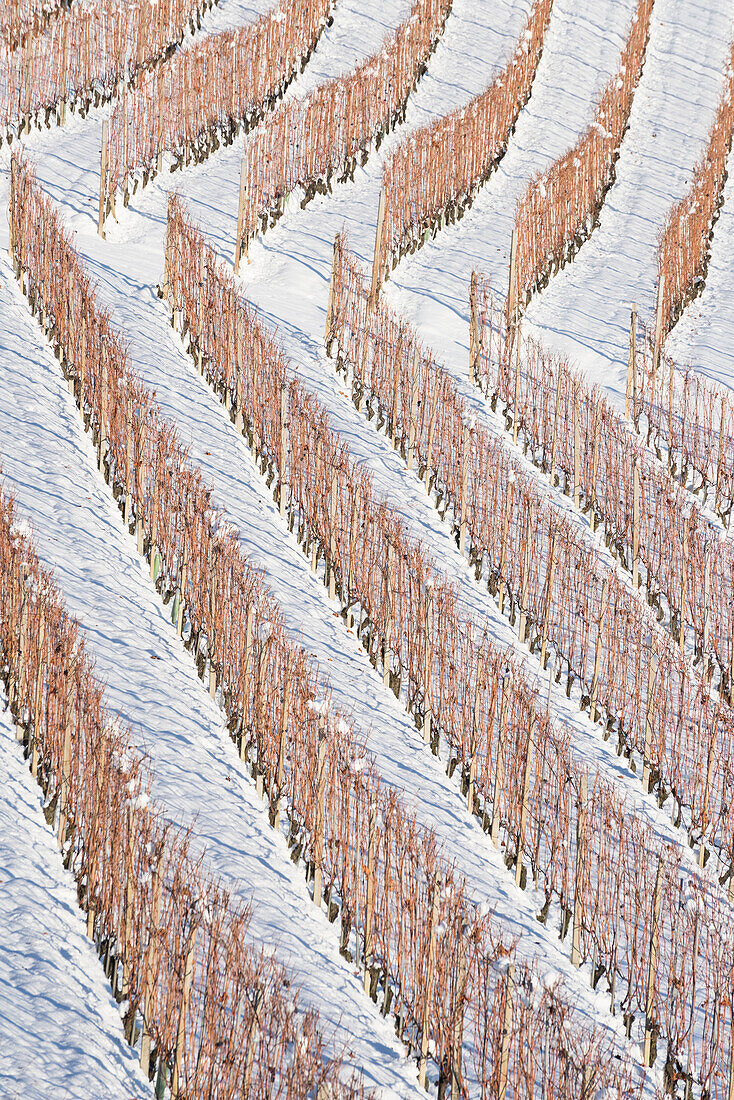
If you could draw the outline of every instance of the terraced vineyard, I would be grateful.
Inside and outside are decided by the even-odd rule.
[[[734,20],[726,0],[370,0],[14,3],[2,10],[0,294],[0,620],[2,800],[0,804],[0,1097],[233,1098],[518,1098],[734,1100],[734,419],[734,194],[730,193]]]

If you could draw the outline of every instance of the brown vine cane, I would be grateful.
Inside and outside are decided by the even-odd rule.
[[[316,1012],[296,1013],[297,1001],[283,997],[287,972],[243,943],[249,921],[248,908],[235,904],[189,855],[187,834],[171,828],[148,800],[151,778],[146,762],[132,746],[129,733],[110,716],[77,627],[68,617],[52,578],[40,566],[29,536],[21,531],[12,497],[4,491],[0,496],[0,636],[6,682],[11,688],[13,713],[43,789],[47,822],[54,824],[65,863],[77,881],[80,901],[88,913],[88,930],[104,960],[117,998],[131,1001],[124,1020],[129,1040],[134,1041],[136,1016],[141,1006],[147,1040],[141,1047],[141,1065],[164,1082],[171,1065],[190,1097],[209,1095],[208,1081],[217,1080],[218,1096],[242,1096],[236,1070],[242,1066],[242,1039],[249,1025],[247,995],[254,984],[268,990],[261,1008],[261,1044],[252,1079],[275,1087],[275,1095],[306,1095],[314,1081],[328,1083],[343,1097],[361,1096],[360,1087],[339,1084],[339,1062],[325,1062]],[[185,928],[198,929],[197,951],[188,955],[195,978],[182,997]],[[173,1043],[171,1020],[179,1017],[178,1044]],[[291,1045],[302,1036],[305,1040],[292,1059]],[[204,1081],[193,1070],[205,1067]],[[225,960],[228,980],[223,982]]]
[[[651,750],[655,769],[652,779],[662,798],[674,792],[679,818],[683,803],[691,809],[693,829],[707,829],[715,847],[723,854],[729,851],[732,823],[722,785],[709,805],[717,824],[699,817],[708,745],[701,745],[698,729],[711,727],[714,704],[706,681],[692,672],[670,637],[660,630],[652,615],[602,560],[598,550],[556,506],[546,500],[535,479],[523,471],[502,440],[477,427],[471,434],[468,530],[470,559],[501,603],[510,598],[510,615],[531,626],[530,645],[554,649],[568,674],[568,691],[578,677],[585,706],[590,701],[590,637],[601,628],[603,639],[597,682],[597,708],[604,716],[608,733],[617,728],[620,752],[633,750],[645,763]],[[355,393],[369,392],[383,409],[391,398],[396,377],[402,388],[402,410],[406,410],[409,370],[415,338],[405,339],[405,323],[383,304],[369,311],[367,281],[342,251],[339,263],[334,334],[344,363],[352,365]],[[454,461],[468,416],[448,374],[423,354],[421,414],[415,438],[421,469],[442,513],[452,508],[458,523],[461,488],[458,464]],[[662,665],[653,686],[656,736],[651,747],[646,737],[647,677],[652,637],[658,640]],[[731,738],[732,714],[727,707],[717,733],[724,760]],[[532,515],[533,536],[526,580],[523,584],[525,536]],[[600,618],[604,577],[609,576],[609,610]],[[546,564],[555,541],[553,587],[546,583]],[[432,396],[441,395],[439,422],[434,425]],[[683,714],[683,727],[680,731],[672,715]],[[530,606],[522,606],[523,588]],[[503,511],[512,523],[502,524]],[[498,471],[488,479],[486,470]],[[680,701],[672,711],[672,698]]]
[[[580,784],[583,776],[568,755],[568,748],[555,741],[546,719],[541,722],[539,741],[542,748],[539,770],[540,784],[530,778],[533,762],[530,744],[523,742],[522,730],[527,727],[527,701],[518,706],[520,695],[516,692],[511,696],[512,704],[511,718],[508,725],[512,732],[505,749],[505,734],[499,737],[495,748],[496,760],[476,761],[476,750],[480,745],[483,753],[486,734],[483,727],[480,735],[474,726],[478,715],[497,714],[497,694],[485,704],[479,702],[480,683],[496,691],[498,671],[484,680],[485,658],[491,669],[497,669],[497,657],[476,655],[469,646],[469,638],[446,610],[445,591],[439,588],[438,639],[426,646],[427,660],[438,659],[438,666],[428,716],[424,710],[423,718],[430,717],[432,727],[434,709],[440,718],[451,716],[443,729],[450,747],[449,774],[459,761],[469,769],[469,784],[473,775],[485,800],[492,782],[495,788],[493,803],[485,802],[483,811],[487,827],[498,835],[497,820],[504,821],[507,810],[532,803],[531,820],[535,814],[541,823],[535,837],[526,845],[534,854],[534,875],[544,880],[547,902],[543,915],[544,920],[552,896],[559,890],[565,913],[562,928],[567,928],[571,918],[571,860],[558,860],[555,852],[572,849],[560,842],[567,832],[572,835],[572,803],[564,792],[568,774],[577,775]],[[319,556],[324,555],[328,584],[335,570],[339,576],[341,560],[349,563],[349,574],[355,587],[346,593],[339,593],[345,614],[349,615],[355,600],[361,605],[360,628],[376,663],[381,660],[386,670],[392,657],[391,683],[407,674],[408,707],[414,707],[419,698],[414,693],[417,686],[429,683],[412,663],[423,650],[420,634],[411,648],[410,630],[393,655],[391,648],[393,615],[392,606],[394,598],[405,591],[409,596],[406,611],[400,618],[403,630],[416,620],[426,623],[426,639],[428,635],[428,618],[433,601],[429,596],[433,590],[430,577],[415,591],[400,576],[388,589],[384,582],[386,553],[393,565],[411,551],[402,539],[400,554],[396,550],[394,526],[386,544],[383,526],[372,527],[369,484],[358,480],[359,494],[349,488],[355,476],[345,464],[345,454],[342,446],[338,468],[344,472],[341,492],[336,496],[347,495],[342,515],[348,516],[350,494],[363,507],[362,494],[367,492],[362,529],[368,532],[362,557],[367,565],[367,573],[355,576],[352,565],[354,555],[353,524],[347,528],[337,523],[337,529],[349,531],[342,550],[334,546],[332,522],[333,506],[322,503],[330,498],[324,487],[323,467],[324,457],[335,444],[324,418],[324,412],[312,396],[292,389],[290,393],[298,398],[291,407],[290,423],[305,426],[304,415],[307,409],[314,434],[312,438],[291,431],[290,450],[300,460],[290,466],[288,472],[294,495],[290,522],[297,525],[306,551],[311,554],[313,568]],[[174,315],[186,319],[190,350],[197,363],[204,361],[207,378],[226,402],[226,395],[221,393],[221,379],[227,376],[227,363],[235,354],[234,349],[215,337],[223,330],[222,318],[233,308],[239,308],[243,323],[228,326],[231,332],[238,331],[245,347],[252,350],[253,365],[262,361],[257,346],[270,348],[278,358],[278,371],[283,371],[282,352],[273,346],[272,338],[245,305],[233,297],[231,280],[215,262],[214,254],[205,247],[202,237],[194,227],[185,223],[180,203],[173,199],[170,208],[167,270],[174,275],[169,287]],[[636,915],[629,918],[629,927],[638,928],[641,920],[649,919],[653,909],[653,884],[639,871],[639,863],[654,862],[658,859],[654,837],[644,829],[636,834],[636,843],[631,843],[628,835],[614,826],[579,829],[577,824],[577,836],[621,836],[622,842],[618,848],[600,850],[585,839],[583,863],[579,864],[578,849],[576,857],[576,884],[583,882],[581,909],[577,891],[573,903],[578,916],[574,924],[577,941],[581,935],[586,959],[592,957],[592,979],[595,984],[606,965],[598,960],[613,960],[610,990],[613,1007],[615,1002],[615,984],[620,934],[618,926],[612,941],[609,936],[613,906],[611,897],[603,893],[598,907],[590,884],[594,875],[610,877],[620,884],[616,898],[628,897]],[[590,813],[604,821],[625,819],[624,806],[605,783],[597,777],[590,811],[584,798],[584,814]],[[466,727],[455,735],[450,723],[457,710],[457,687],[450,684],[456,669],[471,669],[474,664],[477,670],[476,688],[470,682],[466,695],[458,695],[459,706],[466,700],[462,713],[468,718],[469,700],[473,698],[471,742]],[[262,445],[257,449],[257,458],[263,470],[271,469],[273,482],[277,482],[277,449],[269,449],[261,432]],[[209,312],[204,332],[197,328],[195,319],[200,316],[197,304],[202,293],[206,296]],[[505,775],[510,779],[507,791],[507,809],[503,807],[501,819],[497,816],[497,789],[505,786]],[[241,429],[247,431],[246,422],[254,413],[254,409],[246,405],[234,416]],[[676,885],[679,865],[678,859],[666,857],[670,883]],[[209,282],[204,288],[190,278],[190,273],[203,268],[209,273]],[[272,408],[276,407],[276,394],[283,391],[282,382],[271,384],[269,402]],[[630,975],[628,998],[633,996],[632,990],[642,988],[640,977]],[[425,594],[426,618],[421,610],[415,615],[416,600],[420,604],[421,588]],[[656,990],[654,995],[659,1014],[665,1001],[665,992]],[[555,799],[555,812],[544,817],[543,808],[549,800]],[[515,791],[516,776],[522,773],[524,767],[523,792]],[[505,751],[513,753],[513,769],[504,767]],[[715,893],[710,901],[714,909],[721,904],[721,895]],[[238,383],[238,392],[247,394],[247,383],[245,378]],[[635,952],[631,969],[638,967],[643,956]],[[328,512],[328,521],[322,523],[318,516],[322,508]],[[522,828],[522,845],[526,846],[525,829],[528,817],[524,817]],[[388,513],[381,504],[377,514],[387,517]],[[549,845],[550,859],[539,854]],[[511,839],[514,830],[511,816],[508,832]],[[555,752],[559,754],[558,762],[550,763]],[[396,656],[399,662],[397,674],[393,670]],[[490,819],[487,808],[490,803],[494,807]],[[205,263],[199,262],[203,249],[206,257]],[[504,718],[500,717],[500,734],[504,726]],[[336,305],[338,297],[335,293],[331,307]],[[246,374],[252,369],[248,357]],[[389,416],[384,421],[393,430]],[[273,494],[278,497],[280,490],[277,486]],[[499,714],[504,716],[505,708],[500,707]],[[593,914],[585,915],[590,905]],[[375,626],[379,631],[375,644]],[[522,674],[517,685],[522,688]],[[498,767],[500,755],[504,766]],[[490,717],[490,730],[495,719]],[[550,781],[558,786],[545,786]],[[434,708],[433,693],[438,704]],[[633,1015],[628,1012],[630,1026]],[[666,1026],[674,1027],[668,1019]],[[676,912],[675,903],[670,908]]]
[[[131,192],[162,170],[164,151],[176,154],[173,168],[202,160],[222,143],[231,143],[239,131],[256,125],[281,97],[296,74],[304,68],[324,28],[329,24],[335,0],[318,0],[305,6],[289,0],[284,9],[275,8],[250,26],[206,37],[202,42],[179,54],[157,72],[152,72],[118,103],[110,117],[109,166],[100,179],[100,206],[106,219],[119,192],[126,204]]]
[[[602,525],[607,545],[623,567],[632,573],[633,588],[639,587],[644,576],[648,601],[684,650],[687,631],[692,631],[697,660],[710,680],[712,657],[720,669],[719,689],[728,697],[731,687],[734,656],[734,624],[730,596],[734,582],[734,561],[728,544],[719,541],[712,521],[665,469],[645,445],[636,440],[610,402],[565,359],[551,354],[535,341],[515,339],[502,347],[500,313],[494,309],[489,287],[479,278],[477,284],[490,304],[477,327],[479,344],[472,373],[493,407],[502,400],[506,427],[521,435],[525,451],[541,469],[588,513],[592,532]],[[628,392],[638,426],[643,407],[649,408],[652,373],[647,371],[645,358],[631,348]],[[717,485],[722,492],[725,448],[719,440]],[[658,395],[665,386],[654,389],[657,413],[662,408]],[[709,423],[714,424],[713,401],[709,402]],[[710,570],[710,584],[706,584],[706,568]],[[660,421],[651,411],[652,423]]]
[[[383,166],[382,193],[385,199],[385,227],[375,248],[375,263],[380,282],[407,252],[413,252],[444,225],[462,217],[480,187],[485,183],[504,155],[518,118],[530,95],[552,9],[552,0],[536,0],[508,63],[487,89],[464,106],[412,133],[395,148]]]
[[[653,0],[638,0],[618,69],[601,94],[592,123],[576,145],[545,172],[532,180],[517,207],[515,226],[518,238],[515,295],[507,303],[507,321],[523,312],[532,295],[540,291],[557,271],[569,261],[593,231],[607,192],[614,181],[614,171],[622,140],[627,129],[635,91],[642,74],[653,8]]]
[[[250,240],[282,217],[287,196],[297,187],[304,188],[303,206],[318,193],[330,190],[333,182],[353,178],[359,158],[364,164],[371,142],[378,148],[383,136],[404,119],[407,100],[426,70],[427,62],[438,42],[451,9],[451,0],[413,0],[410,13],[380,49],[349,73],[321,85],[307,97],[282,103],[269,119],[245,141],[242,176],[248,181],[246,192],[240,192],[237,237],[235,244],[235,264],[238,268],[241,254],[246,256]]]
[[[374,958],[380,960],[387,1011],[394,1002],[400,1037],[414,1037],[422,1011],[429,918],[426,884],[440,867],[446,885],[441,900],[442,920],[447,930],[434,986],[430,1016],[433,1046],[441,1075],[457,1074],[457,1014],[452,1007],[451,989],[464,921],[455,910],[462,905],[463,884],[437,854],[435,837],[417,826],[393,793],[382,793],[371,763],[363,768],[364,752],[348,724],[328,716],[322,864],[330,915],[342,907],[343,943],[348,944],[352,925],[363,939],[366,887],[360,856],[369,845],[365,837],[371,797],[376,794],[382,817],[376,822],[373,944]],[[144,548],[148,555],[160,552],[163,568],[158,580],[164,593],[180,582],[176,562],[182,546],[182,523],[191,549],[185,579],[187,634],[194,641],[204,673],[207,654],[199,646],[210,609],[208,561],[218,522],[197,473],[189,467],[175,437],[128,366],[121,339],[111,339],[107,361],[109,446],[104,471],[122,498],[128,393],[148,426],[144,441],[168,450],[163,466],[176,474],[160,484],[158,548],[151,542],[151,451],[137,457],[144,474],[142,495],[133,501],[134,512],[141,513]],[[26,288],[72,368],[75,394],[81,393],[76,369],[80,347],[79,326],[70,327],[69,291],[79,296],[72,315],[87,318],[87,400],[92,428],[97,434],[101,404],[101,339],[110,324],[97,307],[86,274],[70,282],[67,267],[79,263],[53,207],[37,190],[25,166],[15,173],[17,259]],[[278,750],[281,671],[272,673],[263,729],[245,725],[257,698],[257,661],[247,665],[246,623],[252,606],[252,576],[233,540],[222,531],[219,583],[227,576],[228,612],[213,637],[219,697],[227,707],[234,734],[259,769],[272,777]],[[299,695],[291,700],[290,760],[286,760],[285,787],[296,859],[305,854],[310,863],[319,810],[314,796],[320,717],[311,703],[325,690],[309,672],[307,659]],[[486,917],[478,916],[472,925],[467,945],[467,989],[462,1019],[476,1080],[491,1079],[491,1021],[479,1011],[481,975],[491,974],[491,961],[502,948]],[[283,635],[278,608],[266,593],[258,602],[255,637],[265,640],[258,623],[276,632],[279,669],[292,648]],[[583,1058],[589,1041],[606,1050],[602,1036],[573,1028],[572,1087],[581,1081]],[[266,413],[260,402],[261,429],[273,424],[272,446],[279,443],[279,404]],[[170,1051],[176,1050],[177,1001],[165,1008]],[[517,1074],[544,1074],[545,1065],[524,1055]],[[569,1039],[553,1031],[548,1036],[552,1067],[557,1065],[556,1045]],[[548,998],[530,1008],[524,1025],[547,1013]],[[569,1090],[559,1077],[546,1076],[549,1095]],[[525,1047],[520,1022],[511,1039],[516,1053]],[[39,261],[48,241],[54,241],[54,263]],[[608,1062],[614,1080],[627,1080],[627,1070]],[[45,227],[40,238],[26,231],[32,225]],[[255,435],[258,448],[267,437]]]
[[[148,68],[167,58],[183,38],[187,24],[193,33],[203,14],[217,0],[167,0],[154,4],[147,0],[136,0],[120,10],[109,0],[101,0],[88,8],[68,7],[58,12],[43,33],[29,36],[21,47],[13,50],[2,44],[0,51],[4,56],[7,84],[0,124],[8,140],[23,132],[28,133],[32,124],[49,125],[52,119],[63,125],[69,108],[84,114],[94,105],[113,97],[121,87],[133,81]]]

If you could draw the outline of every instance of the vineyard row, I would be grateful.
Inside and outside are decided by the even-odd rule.
[[[514,321],[524,310],[532,295],[546,286],[552,276],[572,258],[596,226],[605,197],[615,178],[615,166],[628,125],[635,92],[641,76],[650,29],[654,0],[639,0],[616,74],[610,80],[601,94],[592,123],[573,148],[543,173],[532,180],[518,204],[515,218],[516,240],[516,278],[507,299],[508,320]]]
[[[699,947],[683,963],[676,954],[686,935],[680,922],[697,921],[679,901],[690,889],[706,908],[707,935],[721,936],[730,909],[718,889],[684,869],[679,852],[663,850],[599,774],[589,777],[571,756],[569,730],[557,731],[511,652],[501,652],[470,622],[459,620],[453,589],[431,567],[426,549],[406,537],[399,519],[375,495],[370,478],[354,464],[317,399],[297,383],[281,350],[238,294],[233,281],[187,217],[178,199],[170,200],[164,287],[177,327],[188,340],[191,354],[248,440],[280,506],[316,567],[322,557],[331,598],[339,598],[346,619],[358,618],[358,632],[385,680],[398,694],[405,685],[408,706],[428,741],[443,736],[450,748],[449,773],[458,768],[469,811],[478,814],[522,886],[529,871],[545,893],[544,922],[553,904],[558,909],[563,937],[572,922],[572,962],[590,961],[593,985],[605,973],[614,1009],[619,1003],[617,977],[628,979],[621,1003],[630,1030],[637,1010],[644,1013],[649,1043],[645,1057],[654,1060],[653,1034],[667,1036],[669,1072],[690,1073],[675,1039],[691,1011],[696,1017],[696,1033],[702,1037],[708,1025],[693,1006]],[[657,897],[665,896],[665,951],[675,952],[675,966],[669,954],[659,972],[677,976],[666,992],[651,990],[647,982]],[[413,414],[400,428],[385,407],[377,410],[412,464],[418,439],[413,433],[419,400],[414,387]],[[724,1082],[728,1063],[725,1053],[718,1067],[705,1070]],[[722,980],[711,974],[711,992]],[[726,957],[719,947],[707,956]]]
[[[100,231],[109,212],[114,212],[118,192],[127,200],[131,191],[161,170],[166,150],[176,157],[171,170],[193,161],[200,162],[222,143],[231,143],[242,126],[247,132],[274,106],[298,72],[303,70],[325,26],[329,25],[335,0],[314,0],[306,5],[299,0],[289,0],[247,27],[206,37],[190,49],[179,53],[165,66],[150,74],[117,103],[110,117],[108,137],[102,149],[100,189]]]
[[[403,120],[408,98],[426,70],[427,62],[438,42],[451,9],[451,0],[413,0],[410,14],[381,49],[359,65],[352,73],[324,83],[309,96],[282,104],[265,125],[254,132],[245,143],[235,246],[235,271],[254,236],[282,215],[287,197],[297,187],[304,188],[303,207],[316,193],[329,191],[334,175],[341,182],[353,177],[359,156],[365,163],[372,140],[378,148],[383,135]]]
[[[347,717],[331,713],[328,693],[303,650],[288,641],[279,609],[243,556],[236,535],[215,510],[200,475],[128,363],[121,336],[97,305],[88,279],[52,204],[38,189],[29,168],[17,157],[13,163],[14,260],[24,289],[57,350],[86,423],[96,437],[98,459],[164,597],[172,601],[172,619],[183,634],[228,715],[232,736],[270,802],[273,824],[287,813],[295,859],[304,857],[312,879],[315,904],[326,903],[331,920],[341,912],[343,950],[354,928],[365,971],[365,985],[375,998],[382,988],[384,1012],[394,1012],[399,1033],[419,1055],[419,1077],[425,1079],[429,1056],[438,1067],[440,1081],[457,1099],[463,1080],[474,1080],[530,1098],[542,1085],[548,1096],[590,1098],[592,1085],[630,1096],[639,1093],[640,1082],[629,1063],[611,1057],[609,1036],[576,1022],[562,989],[542,987],[532,970],[515,963],[488,915],[466,905],[464,883],[440,857],[434,835],[418,827],[394,793],[386,792]],[[528,1034],[539,1038],[528,1047]]]
[[[4,43],[0,48],[3,77],[0,83],[0,131],[10,143],[14,136],[29,132],[32,120],[37,126],[49,125],[53,115],[61,125],[65,122],[67,107],[84,114],[90,107],[112,97],[122,84],[132,81],[147,68],[170,56],[183,38],[187,23],[192,33],[201,23],[201,17],[217,0],[134,0],[121,6],[112,0],[100,0],[92,5],[75,4],[57,15],[44,33],[29,38],[21,49],[10,50]]]
[[[27,750],[31,771],[44,791],[44,812],[77,884],[79,901],[87,913],[87,932],[98,948],[118,1000],[129,1002],[124,1019],[127,1038],[133,1046],[139,1038],[143,1071],[157,1079],[157,1096],[167,1084],[172,1097],[210,1097],[209,1081],[217,1080],[217,1096],[309,1096],[328,1083],[330,1095],[346,1099],[363,1095],[359,1084],[341,1085],[338,1063],[324,1059],[317,1012],[300,1010],[283,992],[290,984],[287,973],[267,954],[245,945],[250,916],[248,907],[234,901],[189,853],[189,837],[166,821],[149,798],[151,779],[147,763],[133,747],[128,732],[109,714],[78,628],[68,615],[51,576],[42,569],[29,537],[16,524],[13,498],[0,492],[0,639],[3,677],[18,736]]]
[[[714,229],[723,201],[724,186],[727,178],[726,163],[731,149],[734,130],[734,41],[727,68],[725,85],[704,153],[692,172],[693,183],[688,192],[670,211],[660,236],[658,251],[659,286],[658,291],[658,345],[672,329],[688,303],[701,293],[705,284]]]
[[[603,715],[607,736],[617,730],[620,750],[639,755],[645,789],[657,789],[660,802],[673,793],[678,825],[685,806],[690,813],[692,830],[731,861],[734,823],[729,796],[733,780],[731,745],[734,721],[731,710],[695,671],[644,601],[607,565],[598,549],[525,471],[503,439],[491,436],[470,416],[449,374],[422,351],[412,327],[371,294],[365,278],[338,238],[333,273],[333,300],[327,324],[327,344],[336,344],[343,365],[351,367],[358,407],[364,394],[377,404],[404,448],[412,438],[416,464],[444,517],[451,508],[458,542],[499,603],[518,623],[519,639],[538,651],[544,667],[551,648],[568,674],[568,691],[578,681],[583,703],[596,719]]]
[[[512,57],[487,89],[464,106],[419,129],[404,139],[388,157],[383,168],[382,223],[380,233],[380,247],[375,262],[383,276],[408,252],[412,253],[444,224],[461,217],[479,188],[484,184],[505,154],[519,116],[530,96],[552,10],[552,0],[535,0]]]
[[[720,666],[720,689],[730,698],[734,668],[734,556],[721,530],[675,479],[675,464],[668,471],[634,433],[604,395],[564,358],[550,353],[534,340],[522,340],[518,328],[507,341],[502,313],[495,308],[490,286],[475,273],[470,288],[471,334],[470,377],[495,407],[502,401],[506,426],[553,483],[561,485],[577,506],[588,513],[592,531],[603,528],[605,541],[631,576],[635,590],[645,581],[648,600],[659,620],[665,622],[684,653],[687,627],[693,631],[697,662],[701,662],[704,678],[713,679],[713,660]],[[637,346],[633,314],[628,367],[628,405],[638,426],[642,410],[660,412],[660,392],[671,403],[670,373],[650,372],[646,350]],[[716,509],[723,511],[733,486],[734,452],[730,457],[720,446],[714,481]],[[717,405],[726,414],[726,403],[722,398]]]

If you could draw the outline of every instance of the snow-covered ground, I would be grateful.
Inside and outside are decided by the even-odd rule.
[[[210,865],[236,893],[255,900],[252,936],[268,944],[293,971],[304,1001],[318,1006],[332,1049],[345,1044],[348,1060],[363,1068],[367,1082],[403,1096],[416,1094],[415,1074],[391,1028],[361,991],[358,978],[338,954],[337,932],[309,903],[302,871],[292,865],[283,837],[274,835],[224,726],[173,629],[105,487],[61,374],[9,273],[5,220],[0,218],[0,454],[1,469],[36,533],[40,556],[54,571],[70,610],[79,620],[114,709],[120,711],[152,758],[155,794],[172,818],[192,824]],[[176,187],[225,259],[233,255],[242,139],[195,168],[158,177],[109,223],[105,242],[96,235],[101,129],[108,107],[59,131],[31,134],[26,143],[43,185],[59,203],[111,313],[128,337],[131,360],[171,418],[283,607],[288,628],[305,644],[331,682],[336,701],[354,713],[386,782],[401,792],[421,822],[434,828],[447,855],[467,878],[472,898],[490,902],[503,929],[520,937],[520,953],[567,977],[581,1010],[598,1023],[609,1023],[607,995],[589,990],[588,975],[570,968],[569,944],[535,920],[536,899],[517,890],[499,854],[466,810],[455,781],[448,779],[397,700],[383,688],[355,636],[348,632],[282,521],[242,439],[183,351],[154,290],[162,272],[166,190]],[[322,347],[333,238],[345,226],[355,252],[371,261],[382,159],[409,130],[463,103],[486,86],[511,52],[529,9],[529,0],[455,1],[445,32],[408,109],[407,121],[347,184],[300,210],[296,200],[281,223],[253,246],[240,283],[279,335],[305,384],[317,392],[354,454],[458,586],[464,610],[485,621],[498,642],[515,645],[512,631],[462,559],[418,482],[386,440],[356,412]],[[549,340],[579,356],[597,380],[617,386],[626,335],[626,303],[636,297],[643,311],[653,303],[655,237],[668,207],[684,190],[717,105],[731,21],[728,0],[657,0],[645,68],[602,223],[571,266],[531,305],[530,318]],[[556,0],[535,84],[506,156],[463,220],[397,267],[385,294],[418,325],[489,426],[496,425],[466,380],[469,276],[478,266],[504,294],[514,206],[530,178],[571,145],[591,119],[595,97],[617,65],[634,0]],[[348,70],[378,47],[409,10],[406,0],[338,0],[334,22],[288,95],[303,95],[324,78]],[[679,846],[682,837],[584,715],[554,685],[548,694],[557,719],[572,725],[577,755],[603,772],[660,836]],[[725,210],[718,227],[708,288],[697,309],[717,313],[732,277]],[[205,19],[207,31],[246,21],[270,5],[226,0]],[[8,201],[6,171],[0,182],[0,204]],[[538,676],[538,662],[528,658],[529,675]]]
[[[0,707],[0,940],[0,1091],[3,1100],[81,1100],[129,1100],[152,1096],[152,1088],[138,1066],[136,1056],[125,1041],[121,1016],[94,948],[86,936],[85,918],[78,907],[74,877],[65,869],[52,832],[43,815],[41,789],[31,777],[9,713]]]
[[[392,1088],[401,1096],[414,1095],[417,1086],[391,1026],[362,992],[360,981],[339,954],[338,932],[310,902],[303,873],[293,865],[284,837],[276,836],[225,728],[223,716],[196,675],[194,664],[178,638],[104,482],[95,467],[92,448],[55,360],[4,265],[0,281],[0,303],[6,326],[0,337],[0,429],[4,482],[16,495],[18,509],[30,520],[42,562],[53,569],[70,613],[80,622],[99,677],[107,686],[108,705],[132,727],[137,742],[150,756],[154,776],[153,795],[172,819],[194,827],[195,844],[206,848],[208,865],[236,895],[254,901],[251,935],[269,947],[290,970],[303,1000],[320,1010],[331,1050],[346,1048],[349,1059],[365,1069],[367,1082]]]
[[[704,292],[689,305],[666,343],[666,349],[675,362],[683,366],[691,366],[721,385],[734,387],[734,181],[732,174],[734,155],[730,154],[728,161],[728,178],[724,190],[724,203],[714,230],[710,262]]]

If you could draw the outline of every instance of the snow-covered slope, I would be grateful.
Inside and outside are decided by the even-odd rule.
[[[53,569],[69,607],[82,625],[113,707],[129,722],[153,761],[154,793],[173,819],[191,824],[209,863],[235,893],[255,899],[252,933],[293,969],[305,1001],[318,1006],[332,1050],[345,1046],[347,1062],[364,1069],[366,1083],[402,1096],[417,1094],[414,1072],[390,1025],[362,993],[358,978],[339,955],[337,932],[310,904],[301,870],[292,865],[283,837],[274,835],[213,701],[208,697],[172,627],[93,462],[92,450],[60,374],[2,259],[0,265],[0,464],[36,534],[41,560]],[[489,903],[503,929],[520,937],[520,955],[535,958],[545,974],[563,973],[589,1018],[608,1025],[608,999],[570,966],[569,945],[536,921],[537,899],[516,889],[501,859],[397,700],[382,686],[356,637],[348,632],[282,521],[242,439],[183,351],[154,288],[162,275],[166,190],[178,188],[220,254],[233,257],[242,138],[198,167],[160,175],[108,224],[106,242],[95,234],[103,109],[58,131],[31,134],[26,143],[42,184],[58,202],[116,323],[127,335],[132,362],[170,417],[278,599],[291,632],[305,644],[333,685],[335,700],[354,713],[385,780],[437,834],[447,856],[467,878],[472,899]],[[252,247],[240,284],[275,329],[306,386],[316,391],[357,458],[459,588],[462,605],[505,644],[516,645],[512,630],[458,552],[419,483],[386,441],[356,412],[322,345],[334,233],[346,227],[352,249],[370,263],[383,157],[406,132],[463,103],[484,88],[511,52],[529,10],[528,0],[455,1],[446,31],[408,108],[407,119],[348,184],[300,209],[296,195],[280,224]],[[731,22],[728,0],[657,0],[647,59],[616,174],[598,229],[574,261],[530,307],[530,320],[548,341],[580,358],[595,378],[618,390],[626,344],[627,302],[637,299],[644,313],[653,302],[656,235],[667,208],[686,188],[687,172],[698,157],[718,99]],[[468,283],[472,268],[480,268],[504,295],[515,203],[530,179],[575,141],[592,116],[595,97],[617,65],[634,0],[556,0],[537,79],[506,156],[463,220],[397,267],[384,293],[420,327],[481,417],[498,429],[468,382]],[[321,80],[347,71],[378,47],[409,9],[404,0],[338,0],[334,21],[288,95],[304,95]],[[679,326],[680,347],[727,381],[731,376],[731,295],[732,186],[717,233],[707,291]],[[572,727],[577,755],[610,778],[633,811],[676,847],[682,838],[594,727],[554,685],[547,694],[557,718]],[[232,26],[268,9],[269,3],[225,0],[205,20],[206,31]],[[104,1062],[119,1068],[109,1094],[136,1077],[132,1056],[123,1050]],[[115,1007],[100,985],[111,1016],[105,1043],[114,1043]],[[0,247],[6,255],[7,229],[0,219]],[[538,661],[527,657],[528,675],[539,676]],[[713,359],[708,343],[719,338],[723,346]],[[7,179],[2,176],[0,202],[7,201]],[[0,961],[0,1004],[6,990]],[[64,1047],[49,1037],[58,1060]]]
[[[85,918],[78,907],[74,878],[65,870],[54,837],[43,816],[41,791],[30,775],[10,717],[3,707],[0,713],[0,946],[0,1095],[6,1100],[47,1100],[51,1095],[59,1100],[121,1100],[152,1096],[152,1091],[124,1037],[121,1015],[92,943],[87,939]]]

